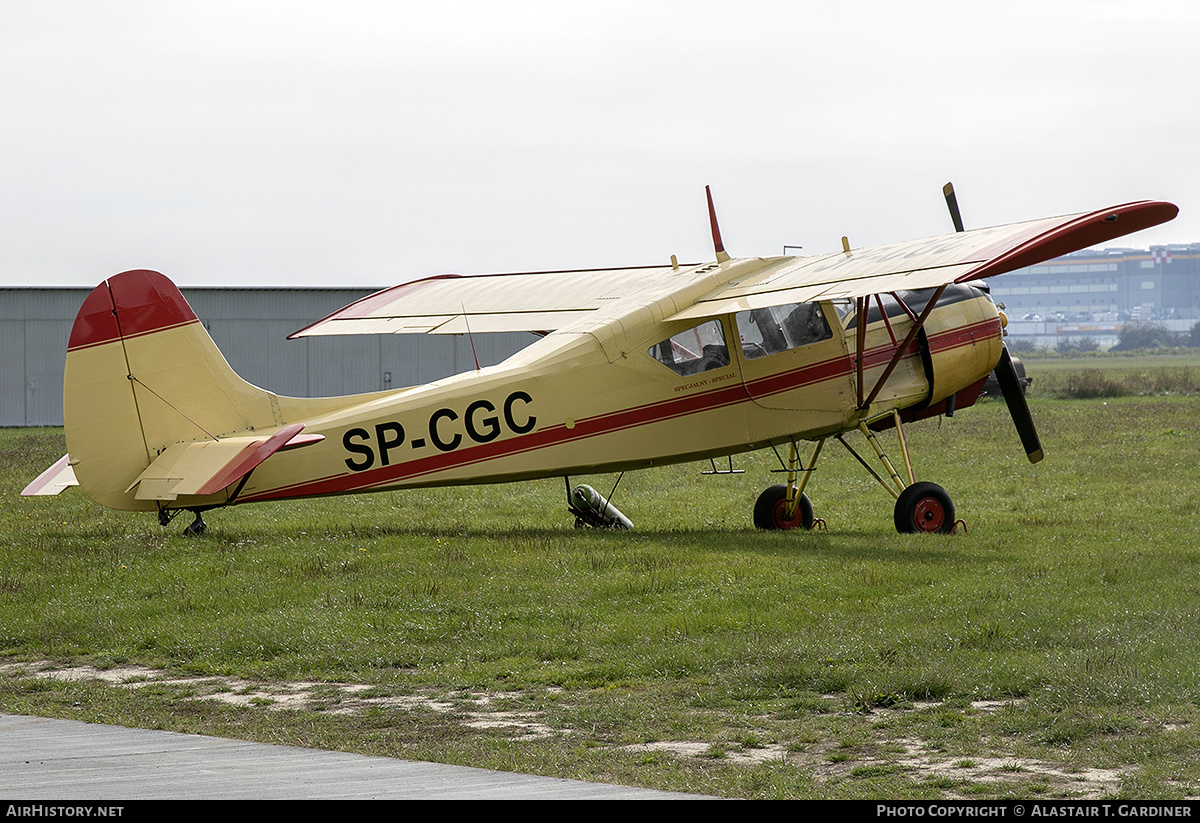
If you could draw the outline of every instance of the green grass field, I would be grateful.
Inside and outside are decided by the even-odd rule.
[[[744,475],[702,478],[698,464],[628,474],[614,501],[635,523],[634,533],[573,529],[560,480],[272,504],[211,512],[203,538],[182,537],[183,518],[164,530],[153,516],[102,511],[76,489],[58,498],[21,499],[21,487],[65,451],[60,430],[0,430],[0,710],[233,737],[737,797],[924,798],[1059,797],[1195,798],[1200,792],[1200,528],[1200,397],[1184,394],[1067,401],[1044,391],[1053,370],[1032,360],[1032,403],[1048,456],[1037,466],[1026,463],[1002,402],[991,401],[908,429],[918,477],[942,484],[951,494],[967,531],[951,536],[901,536],[893,531],[891,498],[843,450],[830,445],[808,493],[828,532],[763,534],[751,528],[750,507],[763,486],[778,481],[771,452],[734,458]],[[615,477],[582,478],[607,494]]]

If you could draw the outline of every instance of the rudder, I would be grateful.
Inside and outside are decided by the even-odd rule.
[[[97,286],[83,303],[70,333],[64,380],[64,418],[68,449],[78,482],[93,500],[108,507],[129,510],[154,510],[154,501],[136,499],[129,487],[165,446],[182,441],[217,438],[235,433],[284,425],[277,396],[243,381],[232,370],[177,287],[162,274],[144,269],[120,273]]]

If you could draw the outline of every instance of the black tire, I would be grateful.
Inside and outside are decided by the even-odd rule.
[[[790,520],[786,519],[785,511],[786,507],[787,488],[786,484],[775,484],[763,491],[756,502],[753,515],[754,525],[758,528],[768,530],[787,530],[799,528],[811,531],[815,521],[812,506],[806,495],[801,493],[795,517]]]
[[[920,482],[911,485],[902,492],[896,502],[894,518],[896,528],[899,533],[937,533],[948,534],[953,530],[955,522],[955,510],[949,495],[938,485],[926,482]]]

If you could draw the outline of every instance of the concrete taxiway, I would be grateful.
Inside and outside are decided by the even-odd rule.
[[[0,715],[0,797],[34,800],[249,799],[700,799],[699,796],[463,767],[223,739],[213,737],[14,715]]]

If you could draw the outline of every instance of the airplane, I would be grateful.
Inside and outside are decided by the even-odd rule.
[[[855,250],[844,236],[841,250],[821,255],[733,258],[724,249],[710,188],[706,192],[714,261],[641,267],[425,277],[368,296],[291,335],[535,333],[535,342],[499,363],[418,386],[342,397],[292,398],[257,388],[235,375],[174,283],[155,271],[133,269],[106,279],[86,297],[69,334],[64,379],[64,420],[68,453],[28,485],[24,495],[56,494],[78,484],[95,503],[118,510],[155,512],[164,527],[183,510],[195,517],[184,533],[201,534],[207,511],[245,503],[403,489],[563,477],[575,525],[627,528],[632,524],[606,497],[585,484],[572,488],[570,477],[705,460],[772,448],[787,479],[763,490],[752,510],[754,526],[772,531],[820,527],[806,489],[824,445],[831,438],[843,445],[892,496],[895,528],[902,533],[951,533],[959,525],[949,493],[935,483],[916,480],[904,430],[906,423],[967,408],[994,371],[1029,461],[1040,461],[1044,453],[1003,337],[1006,319],[981,280],[1170,221],[1179,209],[1164,201],[1138,201],[1096,211],[965,231],[952,184],[943,187],[955,233]],[[889,459],[876,435],[895,428],[903,465]],[[866,439],[881,467],[877,470],[846,439],[854,431]]]

